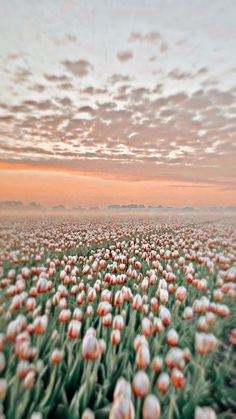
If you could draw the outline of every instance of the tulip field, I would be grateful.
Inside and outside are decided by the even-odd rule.
[[[205,216],[194,218],[129,216],[81,218],[2,220],[0,242],[0,418],[13,419],[79,418],[86,419],[159,419],[227,419],[236,418],[236,225],[232,216],[221,220]]]

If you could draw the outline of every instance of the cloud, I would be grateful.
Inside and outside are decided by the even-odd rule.
[[[45,79],[51,82],[65,82],[69,81],[69,78],[67,76],[63,75],[59,76],[51,74],[44,74]]]
[[[75,77],[80,77],[80,78],[84,77],[90,73],[93,69],[93,67],[88,61],[84,60],[70,61],[72,60],[66,60],[62,62],[62,63],[68,71],[72,73]]]
[[[113,85],[114,84],[122,82],[123,83],[132,81],[132,78],[128,75],[118,74],[114,74],[108,78],[108,82]]]
[[[18,83],[23,83],[28,80],[28,79],[32,74],[30,70],[26,68],[18,68],[15,73],[14,76],[14,81]]]
[[[121,51],[117,53],[117,57],[120,62],[126,62],[130,60],[133,56],[133,53],[130,51]]]
[[[192,78],[192,74],[191,73],[182,71],[178,69],[173,69],[175,70],[171,70],[168,74],[169,77],[173,79],[180,80],[185,80],[190,79]]]
[[[160,41],[161,37],[160,33],[156,31],[152,31],[144,34],[143,34],[139,32],[131,32],[129,37],[129,41],[132,42],[143,42],[152,43],[150,44],[156,43]]]

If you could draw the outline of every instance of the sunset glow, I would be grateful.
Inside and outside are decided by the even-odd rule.
[[[50,205],[61,203],[65,205],[100,205],[138,203],[153,205],[231,206],[236,204],[235,181],[236,168],[235,61],[235,1],[210,1],[206,9],[204,0],[196,2],[157,1],[99,2],[99,8],[93,1],[21,2],[21,8],[15,0],[8,2],[1,1],[1,18],[0,72],[1,80],[0,123],[0,142],[1,200],[34,201]]]

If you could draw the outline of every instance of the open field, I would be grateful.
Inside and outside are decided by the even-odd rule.
[[[9,419],[72,418],[98,418],[191,419],[236,418],[236,388],[236,225],[233,216],[220,220],[218,215],[201,215],[164,216],[135,216],[71,218],[44,219],[26,218],[16,221],[11,217],[2,217],[0,245],[0,409],[2,417]]]

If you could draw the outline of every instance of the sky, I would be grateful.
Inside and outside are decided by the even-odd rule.
[[[223,206],[236,205],[236,47],[236,0],[118,0],[76,0],[72,1],[54,0],[0,0],[0,200],[36,201],[46,205],[99,205],[141,203],[150,205],[197,206]]]

